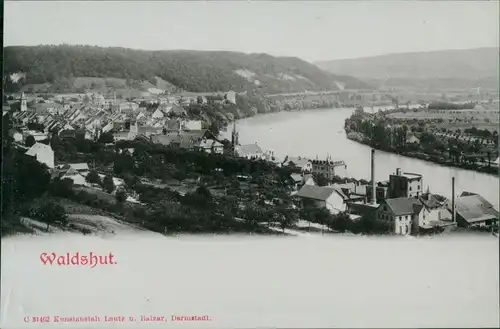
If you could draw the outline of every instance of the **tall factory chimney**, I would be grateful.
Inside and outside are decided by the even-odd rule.
[[[376,188],[375,169],[375,149],[372,149],[371,152],[371,177],[372,191],[371,204],[374,205],[376,204]]]
[[[456,214],[455,197],[455,177],[452,177],[452,218],[453,222],[456,222]]]

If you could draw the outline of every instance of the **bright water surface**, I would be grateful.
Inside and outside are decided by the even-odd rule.
[[[372,327],[499,327],[499,256],[498,239],[491,235],[441,236],[430,238],[331,236],[287,237],[188,237],[168,238],[155,234],[144,236],[118,236],[108,239],[87,236],[55,237],[21,237],[2,239],[1,328],[59,328],[63,325],[24,323],[23,317],[48,315],[73,316],[100,315],[117,316],[164,315],[170,320],[172,315],[209,315],[212,322],[180,323],[73,324],[65,328],[160,328],[223,328]],[[48,267],[41,264],[39,256],[43,251],[60,253],[73,252],[87,253],[91,251],[103,254],[113,252],[119,264],[106,267]]]
[[[354,109],[327,109],[292,112],[283,112],[253,117],[237,121],[237,127],[241,144],[248,144],[257,142],[264,150],[272,150],[283,159],[284,155],[326,158],[327,154],[332,155],[333,160],[342,160],[346,161],[348,176],[370,180],[370,170],[371,152],[369,147],[348,139],[343,129],[345,119],[351,115]],[[396,169],[401,167],[403,171],[423,174],[424,191],[429,185],[431,192],[451,197],[452,177],[455,177],[457,195],[467,191],[479,193],[498,208],[499,202],[499,180],[497,176],[461,169],[441,166],[433,163],[389,153],[377,151],[375,164],[377,180],[388,180],[390,174],[395,173]],[[229,126],[227,134],[233,129]]]

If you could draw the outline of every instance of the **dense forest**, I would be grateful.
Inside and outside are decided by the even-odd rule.
[[[148,81],[155,85],[158,77],[184,90],[196,92],[224,91],[231,90],[239,91],[252,90],[261,93],[273,93],[296,92],[339,89],[337,83],[341,83],[347,88],[369,88],[366,84],[354,78],[346,76],[339,76],[323,71],[314,65],[297,58],[287,57],[275,57],[265,54],[249,54],[220,51],[146,51],[121,48],[106,48],[90,46],[78,46],[63,45],[59,46],[14,46],[4,48],[4,76],[20,72],[25,73],[27,77],[16,84],[7,79],[5,89],[12,91],[28,84],[49,84],[59,91],[63,89],[72,89],[72,80],[79,77],[117,78],[126,80],[130,84],[134,81]]]

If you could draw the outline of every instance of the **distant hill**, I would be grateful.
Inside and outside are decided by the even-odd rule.
[[[486,87],[494,88],[498,87],[499,53],[499,48],[476,48],[478,49],[454,50],[393,54],[362,58],[326,61],[314,63],[319,67],[327,71],[342,75],[348,75],[374,83],[378,85],[395,86],[402,85],[419,87],[431,85],[435,88],[463,88]]]
[[[90,46],[63,46],[13,46],[4,48],[4,76],[20,72],[26,73],[26,78],[15,84],[8,81],[5,87],[10,90],[28,86],[42,86],[53,91],[62,91],[88,88],[92,84],[92,89],[121,88],[125,86],[132,86],[138,90],[153,86],[159,89],[172,91],[181,90],[197,92],[225,91],[230,90],[238,91],[253,90],[260,93],[281,93],[326,90],[337,90],[340,86],[346,88],[370,88],[367,84],[352,77],[340,76],[326,72],[312,64],[297,58],[287,57],[275,57],[265,54],[247,54],[234,52],[212,51],[146,51],[121,48],[106,48]]]

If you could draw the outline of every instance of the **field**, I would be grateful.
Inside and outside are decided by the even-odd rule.
[[[391,113],[387,115],[390,118],[404,120],[437,120],[441,119],[443,121],[438,124],[439,128],[443,128],[452,130],[461,129],[465,129],[474,127],[478,129],[498,130],[499,116],[499,112],[491,110],[489,111],[463,110],[437,111],[431,110],[409,110],[405,111]]]
[[[458,130],[458,129],[462,130],[475,127],[479,130],[489,130],[490,132],[495,130],[499,131],[498,122],[493,122],[487,123],[483,121],[474,121],[472,122],[459,122],[447,123],[439,124],[438,126],[439,128],[443,128],[449,130]]]
[[[125,79],[108,77],[75,77],[77,78],[64,79],[64,92],[80,92],[89,91],[102,93],[112,98],[111,92],[114,90],[117,97],[128,97],[130,92],[131,97],[141,97],[143,92],[147,92],[151,88],[157,88],[171,92],[177,92],[181,90],[168,82],[158,77],[151,81],[138,81],[134,80],[129,82]],[[28,84],[22,87],[22,91],[30,93],[35,92],[43,93],[48,92],[56,92],[58,83],[47,83],[43,84]]]
[[[432,119],[441,119],[445,120],[456,119],[467,119],[472,118],[476,120],[483,120],[488,119],[493,122],[493,121],[498,122],[499,118],[499,111],[469,111],[461,110],[445,111],[413,110],[409,110],[404,112],[395,112],[388,115],[388,117],[398,119],[414,119],[421,120]]]

